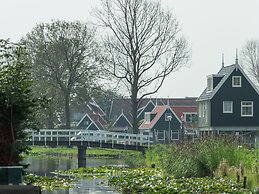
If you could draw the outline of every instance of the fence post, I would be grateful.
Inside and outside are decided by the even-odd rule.
[[[114,148],[114,134],[112,134],[112,148]]]
[[[99,139],[100,143],[100,148],[102,148],[102,133],[98,134],[100,135],[100,141]]]
[[[246,187],[247,178],[248,177],[244,176],[243,188],[245,189]]]
[[[140,144],[142,147],[143,143],[143,134],[140,134]]]
[[[58,138],[59,134],[58,136],[59,132],[58,129],[56,133],[57,135],[56,139],[57,137],[57,147],[59,145],[58,140],[59,142],[59,136]]]
[[[44,135],[45,133],[44,141],[45,139],[45,147],[46,145],[46,140],[47,138],[46,129]]]
[[[126,133],[124,133],[124,149],[126,149]]]
[[[81,129],[80,133],[81,132],[80,136],[81,138],[80,137],[81,141],[81,147],[83,144],[83,133]]]
[[[136,150],[138,150],[138,134],[136,134],[135,138],[136,136],[136,143],[135,141],[136,146]]]
[[[240,181],[240,175],[237,175],[237,183],[241,182]]]

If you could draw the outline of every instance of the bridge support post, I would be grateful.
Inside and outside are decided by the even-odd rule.
[[[78,148],[78,168],[83,167],[85,168],[86,166],[86,152],[87,146],[83,145],[79,145]]]

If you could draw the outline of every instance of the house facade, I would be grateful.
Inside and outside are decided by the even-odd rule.
[[[141,133],[145,132],[149,132],[153,133],[154,141],[158,143],[177,142],[181,141],[183,138],[187,138],[191,134],[193,138],[193,130],[197,128],[197,106],[193,105],[177,106],[162,105],[158,105],[150,112],[146,112],[145,117],[143,122],[139,128]],[[189,132],[192,131],[192,133]]]
[[[207,77],[207,86],[206,88],[197,100],[198,104],[198,124],[201,135],[226,133],[230,134],[241,135],[244,139],[254,142],[259,130],[259,93],[256,87],[237,62],[235,64],[225,67],[223,66],[218,73]]]
[[[139,129],[141,133],[149,132],[153,133],[154,141],[158,143],[164,143],[172,141],[179,141],[180,139],[181,120],[180,120],[169,105],[159,105],[154,107],[154,109],[150,112],[145,112],[145,117],[143,122],[140,126]]]
[[[147,98],[142,100],[140,106],[138,110],[138,117],[139,126],[142,126],[141,125],[145,120],[146,115],[150,113],[158,106],[164,106],[164,107],[169,105],[170,109],[172,109],[172,106],[193,106],[197,107],[196,97],[188,97],[184,98]],[[114,99],[112,102],[110,113],[109,115],[110,121],[112,123],[112,131],[118,131],[118,129],[127,129],[128,133],[132,131],[132,116],[131,112],[130,99],[125,99],[119,98],[121,99]],[[163,121],[165,126],[169,123],[164,121]]]

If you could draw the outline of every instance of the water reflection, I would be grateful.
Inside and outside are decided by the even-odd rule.
[[[39,175],[46,176],[53,176],[52,172],[56,170],[63,170],[68,169],[77,168],[77,158],[60,157],[58,158],[47,158],[29,157],[24,160],[24,163],[30,164],[26,172],[31,172]],[[92,194],[99,193],[97,194],[112,193],[117,193],[112,189],[107,186],[107,184],[99,184],[108,180],[102,179],[81,179],[75,183],[75,187],[68,189],[63,189],[51,191],[43,191],[42,194]],[[123,161],[116,159],[91,159],[87,158],[87,167],[103,166],[114,165],[123,165]]]

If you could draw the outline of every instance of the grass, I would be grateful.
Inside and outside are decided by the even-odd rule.
[[[72,148],[64,147],[46,147],[36,146],[32,146],[30,151],[29,154],[32,155],[40,156],[51,155],[49,156],[57,155],[61,155],[65,156],[70,155],[77,155],[77,147],[70,147]],[[99,157],[97,156],[106,157],[104,156],[116,157],[127,154],[134,154],[138,151],[121,150],[115,149],[97,148],[87,148],[86,151],[87,156],[92,157]]]

